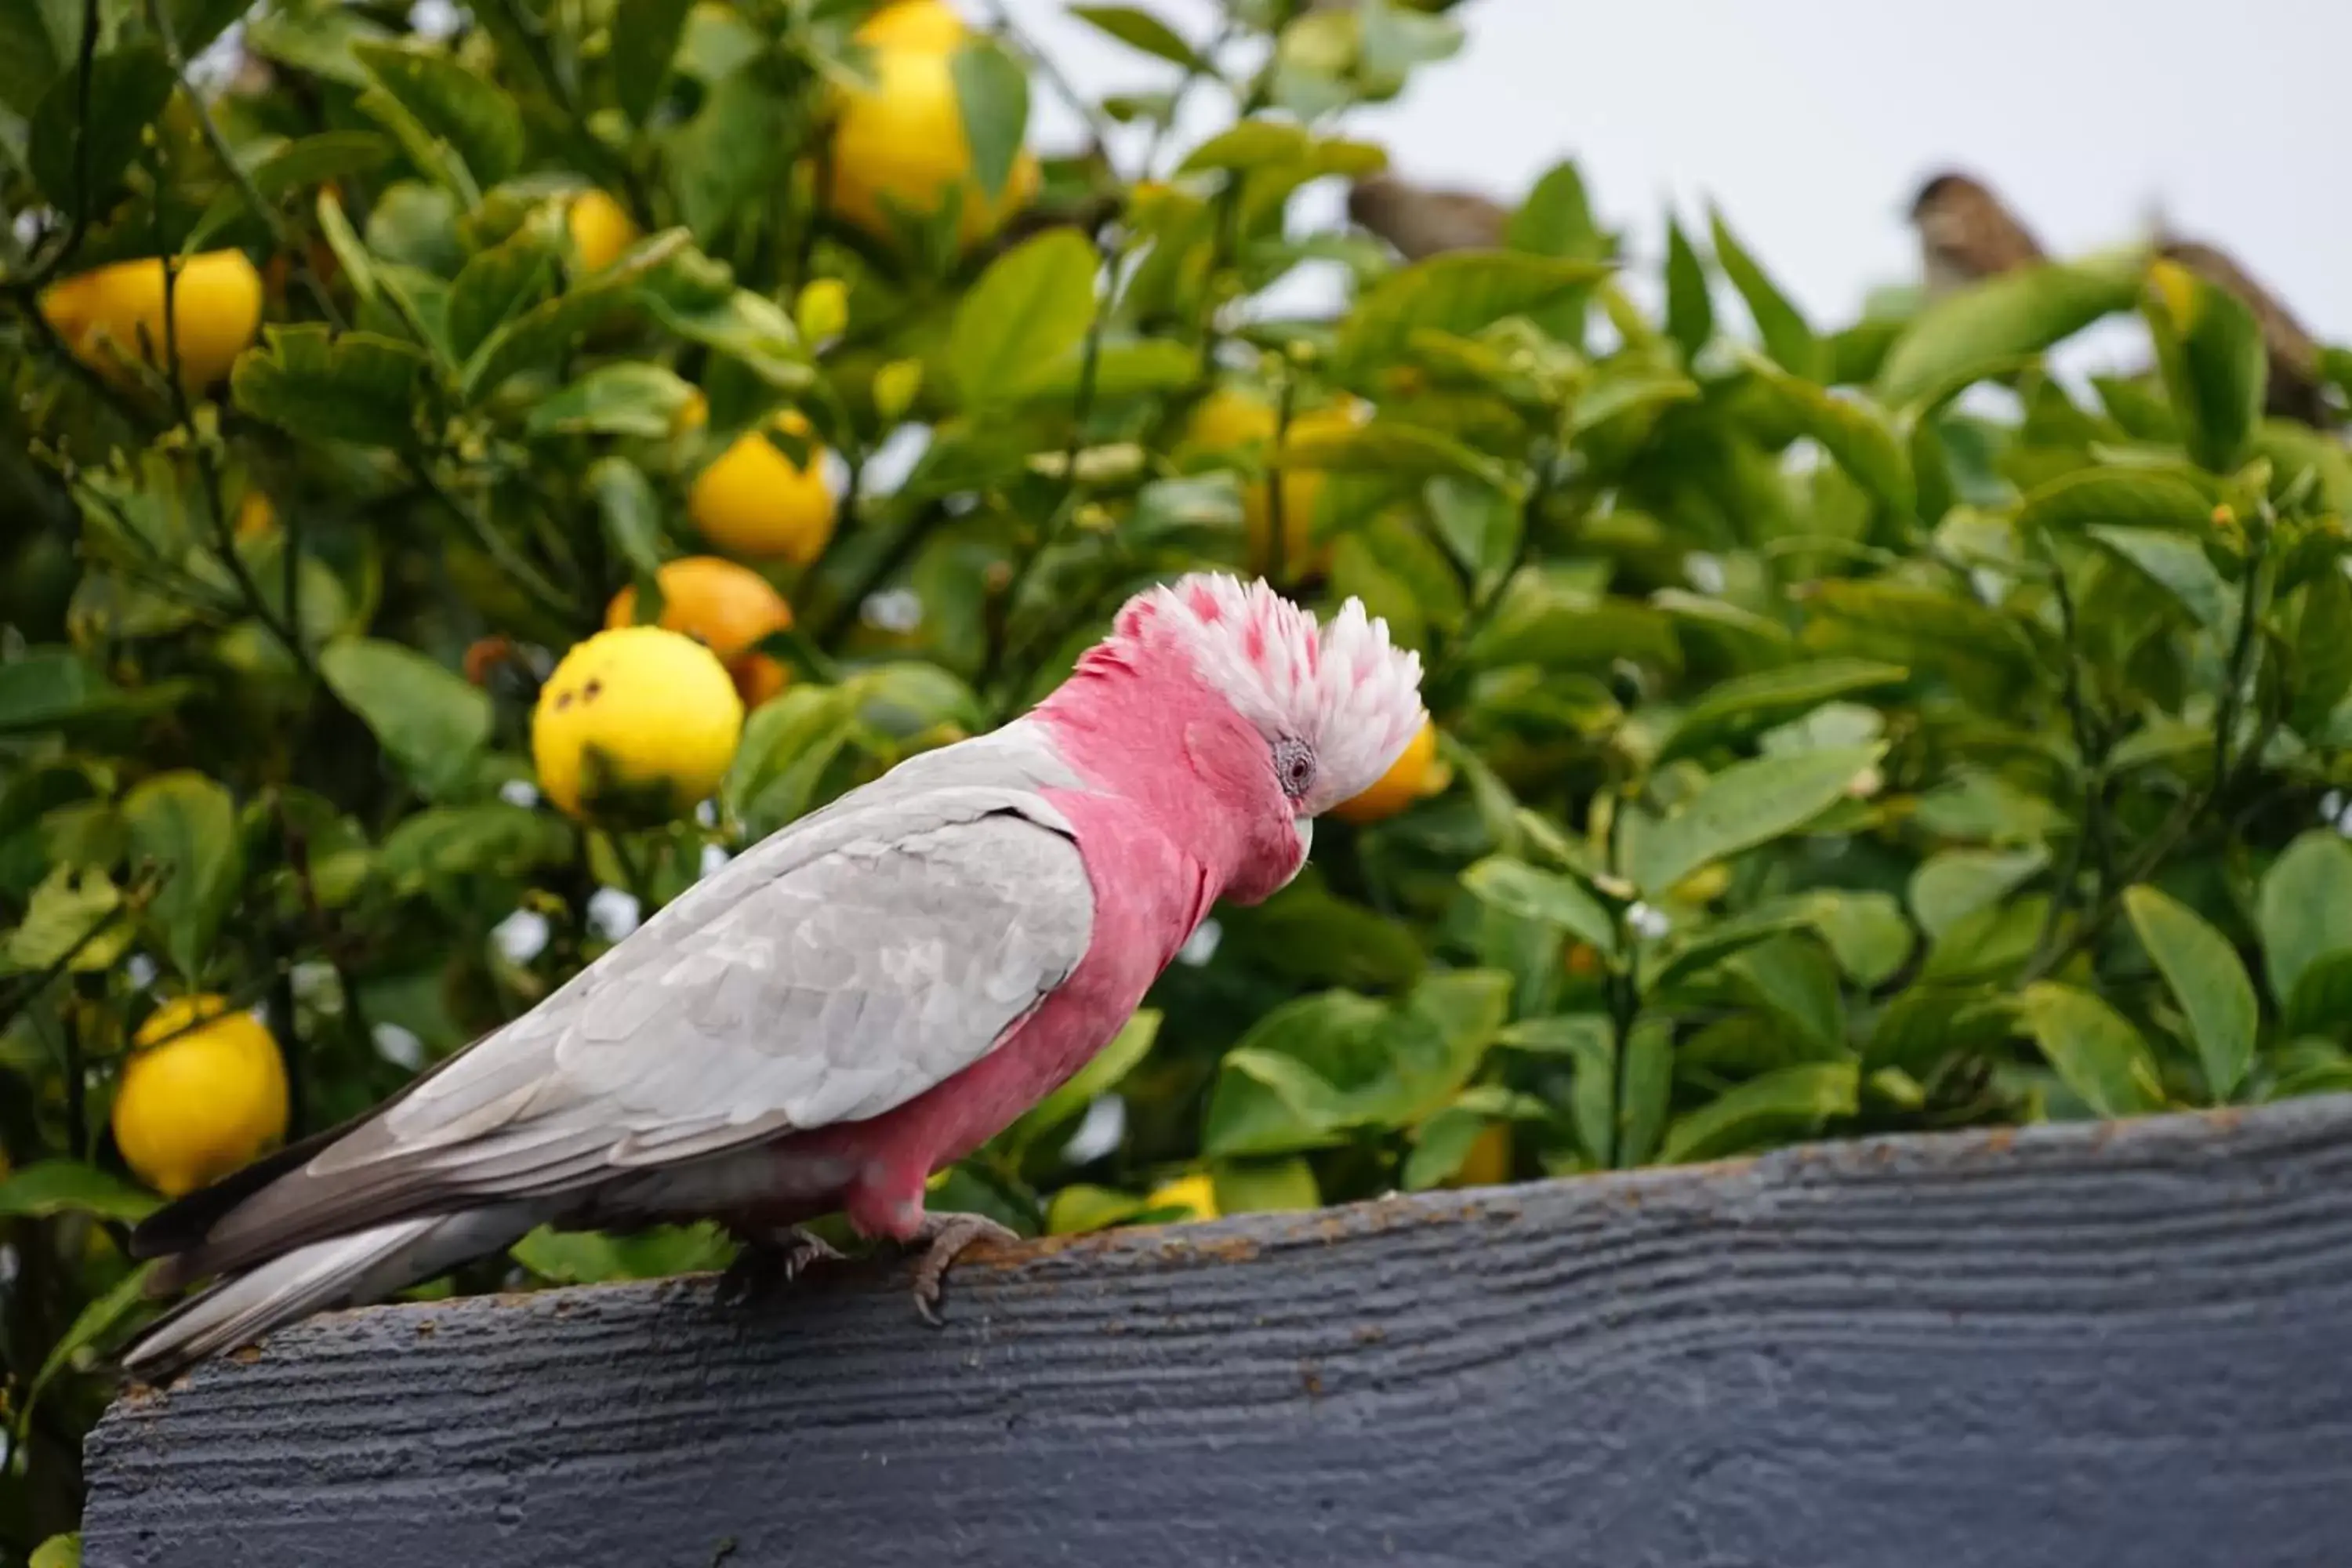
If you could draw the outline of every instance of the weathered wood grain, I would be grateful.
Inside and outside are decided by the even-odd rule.
[[[1115,1235],[967,1261],[951,1283],[947,1331],[919,1327],[897,1277],[854,1273],[750,1313],[716,1308],[705,1279],[340,1313],[115,1406],[89,1443],[88,1564],[335,1568],[866,1565],[1545,1564],[2246,1568],[2352,1562],[2352,1100],[2334,1098],[2237,1114],[1837,1145],[1746,1163],[1402,1199],[1333,1211]]]

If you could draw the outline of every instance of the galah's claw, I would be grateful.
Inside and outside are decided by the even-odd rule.
[[[775,1231],[739,1233],[741,1245],[737,1257],[723,1273],[714,1294],[719,1304],[732,1306],[772,1298],[789,1288],[811,1265],[844,1259],[843,1254],[821,1237],[797,1225]]]
[[[946,1325],[939,1310],[944,1279],[949,1269],[962,1253],[981,1241],[1009,1243],[1020,1240],[1019,1234],[994,1219],[976,1214],[927,1213],[917,1230],[906,1239],[911,1245],[928,1242],[928,1248],[915,1268],[913,1293],[917,1313],[930,1326],[940,1329]]]

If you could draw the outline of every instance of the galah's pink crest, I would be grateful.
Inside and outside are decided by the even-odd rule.
[[[1112,1037],[1218,899],[1260,901],[1290,881],[1307,856],[1313,817],[1374,783],[1423,724],[1419,663],[1352,599],[1325,626],[1263,584],[1200,574],[1135,596],[1050,699],[999,731],[918,756],[759,843],[705,879],[533,1009],[449,1059],[360,1121],[299,1143],[161,1212],[136,1231],[134,1254],[163,1258],[155,1289],[219,1277],[131,1346],[125,1367],[150,1378],[321,1308],[373,1300],[514,1241],[536,1226],[614,1227],[717,1216],[748,1244],[735,1283],[792,1271],[829,1250],[798,1226],[837,1208],[864,1237],[930,1243],[916,1279],[926,1317],[954,1253],[998,1226],[974,1216],[925,1213],[926,1178],[976,1149],[1071,1076]]]

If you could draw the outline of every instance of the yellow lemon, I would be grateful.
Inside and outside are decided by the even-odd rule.
[[[755,650],[758,641],[793,624],[789,605],[764,578],[740,564],[717,557],[694,556],[666,563],[656,573],[664,605],[657,625],[700,639],[726,665],[747,710],[782,691],[789,678],[777,659]],[[616,595],[608,607],[607,627],[623,627],[633,623],[635,596],[633,585]]]
[[[967,249],[997,230],[1005,218],[1032,201],[1040,184],[1040,167],[1027,149],[1021,150],[996,201],[987,202],[976,184],[950,61],[968,32],[952,9],[929,0],[903,0],[868,18],[855,37],[874,50],[865,65],[874,85],[845,89],[837,94],[827,201],[835,216],[886,239],[895,232],[885,202],[918,217],[937,211],[945,200],[958,201],[958,242]]]
[[[876,12],[858,26],[855,36],[858,42],[876,48],[906,48],[951,52],[970,36],[968,27],[954,8],[940,0],[899,0]]]
[[[1260,464],[1270,465],[1278,416],[1274,405],[1252,393],[1227,386],[1215,391],[1197,406],[1187,431],[1187,445],[1198,452],[1255,450]],[[1314,525],[1326,478],[1320,470],[1285,466],[1279,477],[1283,530],[1283,557],[1286,574],[1322,571],[1328,564],[1328,548],[1315,542]],[[1273,480],[1262,480],[1245,487],[1242,498],[1251,570],[1264,574],[1272,567]],[[1353,399],[1294,414],[1285,442],[1344,431],[1360,423],[1364,410]]]
[[[121,1070],[112,1111],[113,1136],[127,1163],[142,1182],[167,1197],[175,1198],[231,1173],[281,1141],[289,1113],[284,1065],[271,1034],[248,1012],[229,1012],[224,997],[201,994],[167,1001],[138,1029],[133,1053]]]
[[[823,472],[824,449],[811,442],[805,466],[796,464],[756,429],[739,437],[696,477],[688,496],[688,512],[701,535],[720,549],[747,557],[781,557],[803,566],[818,558],[833,534],[836,502]],[[774,420],[777,428],[806,437],[811,426],[799,414],[787,412]],[[695,405],[688,404],[686,417],[694,423]]]
[[[569,650],[539,694],[530,741],[541,789],[558,807],[573,816],[615,815],[667,820],[683,813],[711,794],[732,758],[742,726],[743,704],[727,670],[713,651],[688,636],[658,626],[626,626],[596,634]]]
[[[1487,1124],[1474,1142],[1461,1166],[1444,1184],[1450,1187],[1472,1187],[1499,1185],[1510,1181],[1513,1155],[1511,1127],[1507,1121],[1496,1121]]]
[[[63,280],[43,292],[42,312],[79,359],[106,374],[119,372],[107,344],[122,358],[161,367],[166,359],[163,261],[150,259],[116,264]],[[237,355],[252,342],[259,325],[263,295],[262,278],[242,251],[228,249],[192,256],[181,262],[173,292],[172,335],[176,343],[184,384],[191,388],[205,387],[226,376]]]
[[[1436,757],[1436,730],[1427,720],[1393,764],[1368,790],[1333,807],[1333,814],[1349,823],[1370,824],[1395,816],[1417,801],[1441,792],[1451,781],[1451,770]]]
[[[1162,1184],[1152,1191],[1145,1201],[1148,1209],[1182,1208],[1190,1220],[1215,1219],[1219,1215],[1213,1178],[1206,1173],[1194,1173]]]
[[[241,540],[253,540],[266,536],[276,527],[277,521],[274,507],[265,493],[256,489],[247,489],[237,506],[234,525],[236,537]]]
[[[598,272],[613,264],[641,237],[637,225],[618,201],[604,190],[591,189],[572,198],[566,210],[567,229],[584,272]]]

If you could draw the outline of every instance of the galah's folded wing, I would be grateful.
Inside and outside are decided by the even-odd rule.
[[[582,1190],[619,1173],[701,1157],[796,1130],[869,1118],[905,1102],[977,1060],[1072,972],[1087,951],[1093,922],[1093,890],[1068,824],[1041,795],[1013,788],[937,788],[811,819],[721,868],[527,1015],[489,1036],[383,1110],[238,1205],[211,1227],[185,1275],[231,1268],[338,1231],[474,1202]]]

